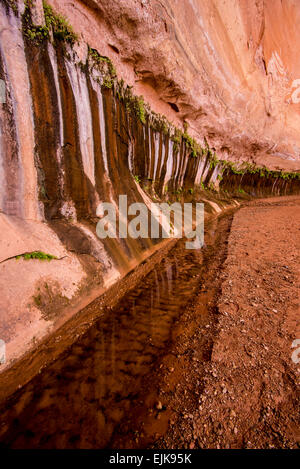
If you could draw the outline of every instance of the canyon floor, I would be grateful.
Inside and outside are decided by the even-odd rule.
[[[204,250],[187,254],[182,240],[166,253],[159,253],[158,265],[153,265],[154,258],[143,266],[145,276],[134,284],[129,276],[119,288],[119,299],[116,291],[92,303],[65,332],[55,336],[23,361],[22,369],[18,363],[6,376],[7,386],[18,388],[16,378],[25,380],[26,371],[40,368],[40,372],[29,380],[8,399],[1,404],[0,445],[5,447],[86,448],[280,448],[298,448],[300,440],[299,429],[299,366],[292,361],[292,342],[300,337],[299,316],[299,285],[300,197],[282,197],[249,202],[239,209],[229,211],[206,225]],[[131,283],[131,289],[122,296],[126,289],[126,282]],[[81,329],[85,317],[86,330]]]
[[[291,358],[293,340],[300,337],[299,288],[300,200],[289,198],[263,200],[251,203],[237,212],[234,217],[228,242],[227,259],[218,274],[222,282],[221,293],[216,303],[212,305],[207,322],[195,330],[193,336],[189,335],[189,323],[201,310],[201,293],[187,314],[187,328],[183,331],[177,347],[177,359],[173,359],[171,373],[168,362],[162,368],[162,401],[165,406],[174,410],[176,417],[165,435],[155,445],[160,448],[298,448],[300,441],[299,365],[294,364]],[[203,360],[203,336],[207,343],[207,359]],[[177,372],[182,376],[174,381],[173,374]],[[168,388],[173,384],[174,388],[170,394]],[[212,277],[212,285],[217,281]],[[209,288],[209,283],[202,288]]]

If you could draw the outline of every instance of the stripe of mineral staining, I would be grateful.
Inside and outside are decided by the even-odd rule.
[[[165,143],[164,141],[165,137],[163,134],[159,134],[160,136],[159,151],[157,164],[155,172],[155,177],[156,185],[158,188],[160,181],[161,169],[162,167],[165,150]]]
[[[204,170],[203,171],[201,180],[204,182],[205,182],[206,176],[207,176],[210,169],[210,165],[209,160],[210,159],[206,158]]]
[[[76,65],[68,60],[66,60],[66,67],[75,99],[80,140],[80,144],[83,166],[85,173],[93,185],[95,187],[95,176],[94,153],[92,123],[91,111],[86,78],[85,74],[81,71],[80,67]]]
[[[180,180],[181,172],[184,156],[185,151],[185,147],[184,144],[182,144],[180,150],[180,151],[177,155],[177,172],[176,172],[174,184],[178,187],[180,187]]]
[[[148,152],[149,152],[146,169],[147,171],[146,173],[148,178],[150,178],[151,164],[152,151],[152,147],[151,140],[152,142],[151,135],[152,134],[150,125],[148,125]]]
[[[159,153],[159,146],[161,135],[160,133],[156,132],[155,131],[154,138],[154,149],[155,147],[154,156],[154,163],[153,176],[154,181],[156,177],[156,172],[158,163]]]
[[[158,160],[156,169],[155,174],[155,179],[158,184],[160,180],[161,170],[162,164],[165,150],[165,146],[164,142],[165,136],[162,134],[160,134],[160,138],[159,151]]]
[[[188,152],[185,150],[183,157],[181,173],[179,183],[180,188],[183,184],[185,178],[186,172],[187,167],[189,159],[189,152]]]
[[[98,201],[96,206],[102,201],[107,201],[111,200],[112,194],[111,181],[109,180],[109,176],[106,170],[105,165],[107,166],[107,158],[105,134],[105,125],[103,113],[103,103],[100,85],[91,75],[87,74],[87,81],[91,108],[93,132],[94,148],[95,176],[95,181]],[[102,121],[101,123],[100,117]]]
[[[201,181],[202,177],[203,170],[205,165],[205,161],[206,161],[204,157],[202,157],[199,162],[199,163],[195,180],[195,185],[199,185]]]
[[[108,177],[109,177],[108,159],[107,156],[106,135],[105,123],[104,110],[104,105],[103,98],[100,85],[96,82],[92,80],[92,85],[94,90],[96,91],[98,99],[99,111],[100,130],[101,136],[101,145],[103,161],[104,167]]]
[[[133,173],[133,167],[134,155],[133,153],[134,147],[131,139],[129,139],[128,146],[128,167],[131,174]]]
[[[275,193],[275,188],[278,182],[278,179],[275,179],[275,180],[272,187],[272,192],[271,190],[272,194]]]
[[[46,41],[38,45],[36,45],[25,36],[25,47],[33,104],[33,109],[35,129],[35,158],[38,177],[39,189],[39,198],[43,202],[45,217],[48,220],[55,218],[60,214],[61,205],[63,197],[62,181],[63,175],[61,169],[61,135],[59,113],[58,96],[55,81],[55,75],[56,71],[51,62]]]
[[[0,185],[1,189],[0,194],[0,208],[5,214],[9,215],[22,216],[22,209],[19,190],[21,174],[21,166],[19,160],[18,147],[17,143],[11,85],[7,75],[6,65],[2,58],[1,47],[0,43],[0,78],[5,84],[5,103],[0,105]]]
[[[57,147],[56,153],[59,170],[58,175],[58,180],[61,194],[63,198],[64,191],[65,173],[65,169],[63,163],[63,155],[62,148],[64,144],[64,131],[63,120],[62,107],[61,96],[58,77],[58,68],[57,61],[56,52],[54,48],[50,42],[48,42],[48,53],[52,68],[57,98],[58,117],[59,123],[59,144]],[[69,218],[76,219],[76,211],[73,203],[71,202],[64,202],[61,208],[61,213],[64,217]]]
[[[56,48],[57,54],[58,74],[63,118],[64,134],[63,157],[65,172],[65,192],[64,197],[67,201],[72,200],[76,209],[77,219],[84,218],[90,215],[95,215],[97,202],[95,189],[90,179],[84,170],[81,152],[79,125],[77,117],[78,113],[77,109],[76,102],[66,66],[63,50],[59,45]]]
[[[21,20],[10,11],[6,15],[6,10],[1,2],[0,7],[1,54],[6,65],[7,75],[11,85],[12,92],[11,96],[16,128],[16,138],[18,150],[19,162],[20,185],[19,190],[19,203],[21,206],[19,211],[25,219],[33,219],[38,220],[43,218],[43,210],[38,201],[38,196],[37,175],[34,160],[34,150],[35,146],[34,137],[34,129],[31,97],[29,80],[22,33],[22,27]]]
[[[218,165],[215,167],[210,179],[210,182],[214,184],[215,183],[220,172],[220,166]]]
[[[49,41],[48,44],[48,52],[52,67],[53,71],[55,85],[57,96],[59,114],[59,118],[60,142],[61,147],[63,146],[64,142],[64,135],[62,110],[61,99],[59,84],[58,77],[58,69],[56,53],[51,43]],[[59,155],[59,159],[61,160],[61,155]]]
[[[169,146],[167,159],[166,166],[166,173],[164,179],[163,185],[163,189],[165,189],[172,176],[173,164],[173,160],[174,156],[173,151],[174,143],[171,139],[169,142]]]

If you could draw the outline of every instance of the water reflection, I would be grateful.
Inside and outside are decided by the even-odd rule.
[[[10,408],[1,413],[1,422],[5,422],[0,429],[0,441],[6,446],[29,448],[36,447],[55,448],[92,447],[103,448],[108,446],[114,431],[127,414],[133,412],[132,403],[138,397],[143,379],[151,379],[151,370],[160,354],[171,339],[173,322],[179,317],[198,285],[202,261],[202,251],[189,251],[185,249],[184,240],[180,240],[165,259],[112,309],[108,312],[95,324],[67,351],[62,356],[15,395]]]

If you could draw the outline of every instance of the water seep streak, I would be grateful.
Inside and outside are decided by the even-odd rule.
[[[76,104],[77,116],[79,129],[80,145],[81,152],[84,171],[86,175],[95,187],[95,173],[94,150],[91,109],[87,84],[86,77],[79,67],[67,60],[65,62],[68,75],[72,88]]]
[[[16,135],[19,152],[19,167],[20,181],[19,202],[21,209],[21,215],[25,218],[39,220],[43,218],[43,209],[38,200],[38,193],[37,174],[34,162],[34,153],[35,149],[34,134],[34,124],[32,104],[27,64],[23,39],[22,34],[22,27],[21,20],[13,14],[6,14],[5,6],[0,4],[1,51],[6,65],[8,78],[11,85],[12,95],[13,112],[15,117],[16,131]]]
[[[104,109],[104,105],[103,98],[100,85],[92,79],[91,83],[93,88],[97,95],[99,108],[100,133],[101,137],[101,145],[103,161],[104,167],[107,174],[109,177],[108,159],[107,155],[106,138],[105,120]]]

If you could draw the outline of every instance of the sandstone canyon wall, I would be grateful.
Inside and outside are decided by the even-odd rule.
[[[144,259],[159,245],[161,240],[99,239],[96,234],[97,207],[100,202],[112,202],[117,208],[119,195],[126,194],[129,202],[143,202],[150,206],[151,201],[205,201],[207,211],[230,205],[233,197],[299,193],[299,88],[300,68],[297,55],[299,4],[296,0],[275,1],[141,0],[86,0],[82,1],[50,0],[44,7],[41,0],[30,1],[0,0],[0,78],[5,84],[5,98],[0,106],[0,224],[1,230],[0,263],[0,336],[7,344],[9,360],[18,356],[67,318],[61,312],[68,309],[74,299],[88,299],[92,286],[98,294]],[[47,252],[54,257],[49,263],[30,258],[30,253]]]
[[[184,119],[189,122],[194,135],[202,141],[205,135],[212,146],[216,148],[218,155],[233,159],[246,159],[272,167],[299,169],[300,146],[299,135],[299,120],[300,100],[299,96],[300,62],[297,51],[300,40],[299,24],[300,16],[300,6],[298,0],[167,0],[123,1],[87,0],[71,2],[64,0],[53,0],[49,3],[67,16],[86,42],[114,60],[119,74],[136,90],[137,94],[143,94],[154,109],[166,115],[173,121],[179,123]]]

